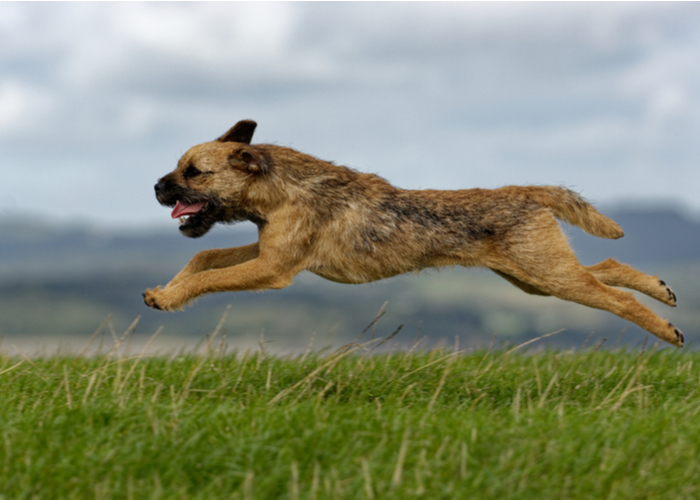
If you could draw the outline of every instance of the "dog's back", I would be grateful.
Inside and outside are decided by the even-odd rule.
[[[588,232],[603,237],[620,237],[622,232],[617,224],[602,215],[576,193],[565,188],[553,186],[510,186],[497,189],[435,190],[405,190],[396,188],[380,177],[359,172],[303,155],[295,158],[304,162],[305,168],[293,167],[282,175],[298,177],[293,181],[304,185],[305,201],[315,209],[307,214],[305,231],[312,241],[306,268],[330,280],[351,283],[364,283],[426,268],[454,265],[471,266],[487,265],[484,259],[496,250],[519,242],[526,235],[517,228],[531,221],[533,212],[549,213],[572,224],[578,225]],[[307,175],[309,166],[315,175]]]

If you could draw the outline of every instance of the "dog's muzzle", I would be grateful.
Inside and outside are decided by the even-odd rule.
[[[161,179],[154,186],[155,195],[157,199],[160,203],[165,205],[174,204],[174,202],[171,198],[172,198],[172,193],[177,191],[176,187],[171,183],[165,180]]]
[[[161,178],[154,186],[155,195],[158,202],[163,205],[168,206],[174,206],[177,201],[186,197],[190,197],[188,193],[178,185],[165,178]]]

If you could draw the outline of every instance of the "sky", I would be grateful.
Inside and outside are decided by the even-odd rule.
[[[259,122],[253,142],[274,143],[381,176],[400,187],[449,189],[534,184],[567,185],[600,206],[628,203],[645,206],[670,204],[700,215],[700,4],[694,3],[170,3],[0,3],[0,220],[34,215],[61,223],[89,224],[111,228],[177,227],[152,194],[155,181],[173,169],[178,159],[190,146],[215,139],[242,118]]]

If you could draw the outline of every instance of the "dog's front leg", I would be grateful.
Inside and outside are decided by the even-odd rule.
[[[164,287],[168,288],[179,283],[189,276],[205,271],[213,269],[219,269],[238,265],[256,258],[259,256],[259,245],[258,242],[251,244],[239,247],[224,249],[215,249],[205,250],[197,253],[181,271]]]
[[[164,288],[158,287],[147,291],[143,294],[145,303],[151,308],[169,311],[179,309],[195,298],[208,293],[231,291],[254,291],[283,288],[291,284],[294,276],[301,270],[269,259],[257,258],[238,265],[217,269],[205,270],[185,277],[180,282]]]

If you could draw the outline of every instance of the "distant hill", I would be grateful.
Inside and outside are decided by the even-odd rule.
[[[230,227],[219,227],[204,237],[194,240],[182,237],[174,225],[172,231],[140,231],[117,233],[104,232],[78,227],[57,229],[44,222],[31,219],[21,221],[0,219],[0,278],[41,279],[70,275],[76,277],[98,273],[142,270],[149,273],[168,273],[178,266],[182,266],[197,251],[208,248],[224,248],[250,243],[258,238],[252,224]],[[612,256],[633,265],[659,263],[665,265],[700,261],[700,222],[694,221],[674,209],[647,211],[626,209],[605,213],[622,227],[626,235],[618,240],[605,240],[588,235],[579,229],[565,224],[563,228],[581,261],[587,265]]]
[[[54,227],[44,222],[30,219],[25,221],[9,221],[0,219],[0,279],[42,280],[66,277],[79,278],[92,275],[128,271],[141,271],[151,274],[168,274],[178,267],[182,267],[196,252],[208,248],[225,248],[249,243],[258,238],[253,225],[249,224],[233,227],[218,227],[205,237],[193,240],[182,236],[174,225],[171,231],[138,230],[130,232],[107,232],[81,227]]]
[[[168,314],[150,310],[142,302],[141,291],[167,282],[199,249],[237,246],[255,241],[257,237],[253,225],[222,227],[195,241],[181,236],[174,225],[171,231],[102,232],[79,227],[57,228],[37,220],[0,220],[0,334],[90,334],[108,313],[112,313],[115,330],[123,329],[137,316],[142,316],[140,332],[151,333],[161,324],[169,334],[201,334],[213,329],[228,303],[233,306],[226,325],[227,335],[272,339],[284,338],[291,342],[306,342],[315,331],[319,338],[352,339],[369,324],[385,301],[389,303],[381,327],[386,335],[402,324],[404,338],[413,341],[418,335],[453,342],[456,336],[462,338],[461,344],[489,342],[494,333],[513,342],[563,328],[568,330],[554,341],[569,345],[579,343],[593,331],[605,336],[628,332],[629,339],[643,339],[642,331],[611,315],[554,299],[528,296],[491,273],[483,271],[449,269],[399,277],[367,285],[344,285],[328,282],[309,273],[302,273],[288,289],[259,293],[228,293],[205,296],[183,312]],[[700,256],[700,224],[673,210],[642,211],[620,210],[604,212],[622,226],[626,236],[616,242],[592,237],[571,226],[564,227],[582,263],[589,264],[613,257],[652,273],[662,273],[679,295],[678,309],[661,309],[660,314],[670,315],[679,326],[687,331],[700,328],[700,288],[696,277]]]

